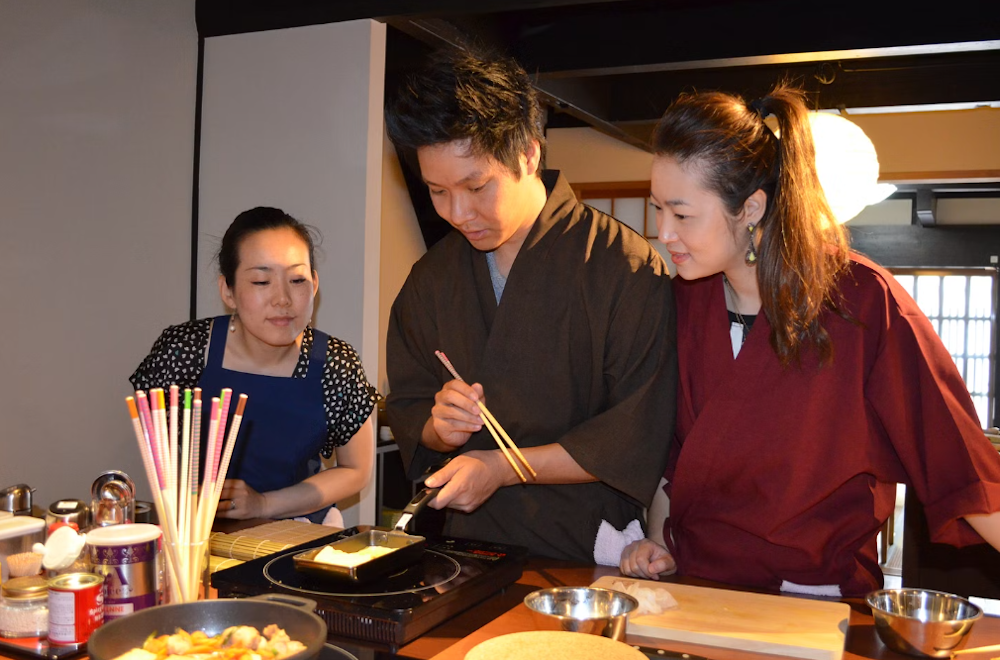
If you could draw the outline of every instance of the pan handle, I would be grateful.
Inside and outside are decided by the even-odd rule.
[[[280,604],[289,605],[310,612],[314,612],[317,607],[317,602],[308,598],[287,594],[267,593],[249,597],[249,600],[258,600]]]
[[[409,502],[403,510],[394,528],[394,531],[404,532],[409,523],[438,493],[441,488],[424,488]]]
[[[422,510],[439,492],[441,488],[423,488],[404,508],[403,513],[408,513],[414,516]]]

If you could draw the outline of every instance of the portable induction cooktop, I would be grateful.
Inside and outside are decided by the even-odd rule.
[[[348,638],[389,646],[392,652],[437,625],[517,581],[521,576],[527,553],[524,547],[453,538],[428,538],[424,553],[418,561],[393,573],[370,582],[356,585],[301,572],[295,569],[293,557],[297,553],[343,539],[368,529],[355,527],[212,574],[211,582],[220,597],[239,597],[270,593],[290,593],[317,601],[316,613],[327,622],[330,638]]]

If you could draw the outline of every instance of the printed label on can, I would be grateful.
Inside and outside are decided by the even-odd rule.
[[[112,546],[91,546],[89,553],[94,572],[104,576],[104,615],[106,621],[114,619],[157,604],[158,588],[157,541],[152,541]]]
[[[104,576],[88,573],[74,573],[55,577],[49,581],[49,643],[57,645],[75,645],[85,643],[89,638],[90,634],[104,623],[103,590]]]

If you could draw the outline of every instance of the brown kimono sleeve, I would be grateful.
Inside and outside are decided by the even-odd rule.
[[[388,326],[386,348],[386,366],[390,389],[386,399],[387,417],[409,478],[418,478],[425,469],[441,461],[446,455],[429,449],[420,444],[423,428],[430,416],[436,394],[442,385],[434,355],[437,334],[434,322],[426,312],[413,281],[408,279],[393,304]]]
[[[663,474],[673,434],[676,402],[677,366],[676,316],[670,278],[647,267],[629,279],[629,284],[618,298],[605,342],[603,377],[608,389],[606,409],[563,434],[559,441],[580,466],[606,484],[644,506],[648,506]]]

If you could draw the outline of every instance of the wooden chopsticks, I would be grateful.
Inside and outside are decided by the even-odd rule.
[[[967,648],[951,652],[952,657],[962,654],[986,652],[992,652],[1000,650],[1000,643],[995,645],[983,646],[979,647]]]
[[[537,474],[520,451],[513,441],[482,401],[477,401],[480,412],[480,418],[495,440],[502,452],[522,483],[527,481],[517,462],[511,454],[511,449],[517,457],[531,475],[533,479],[537,479]],[[456,380],[466,382],[458,373],[454,366],[442,351],[435,351],[436,356]]]

